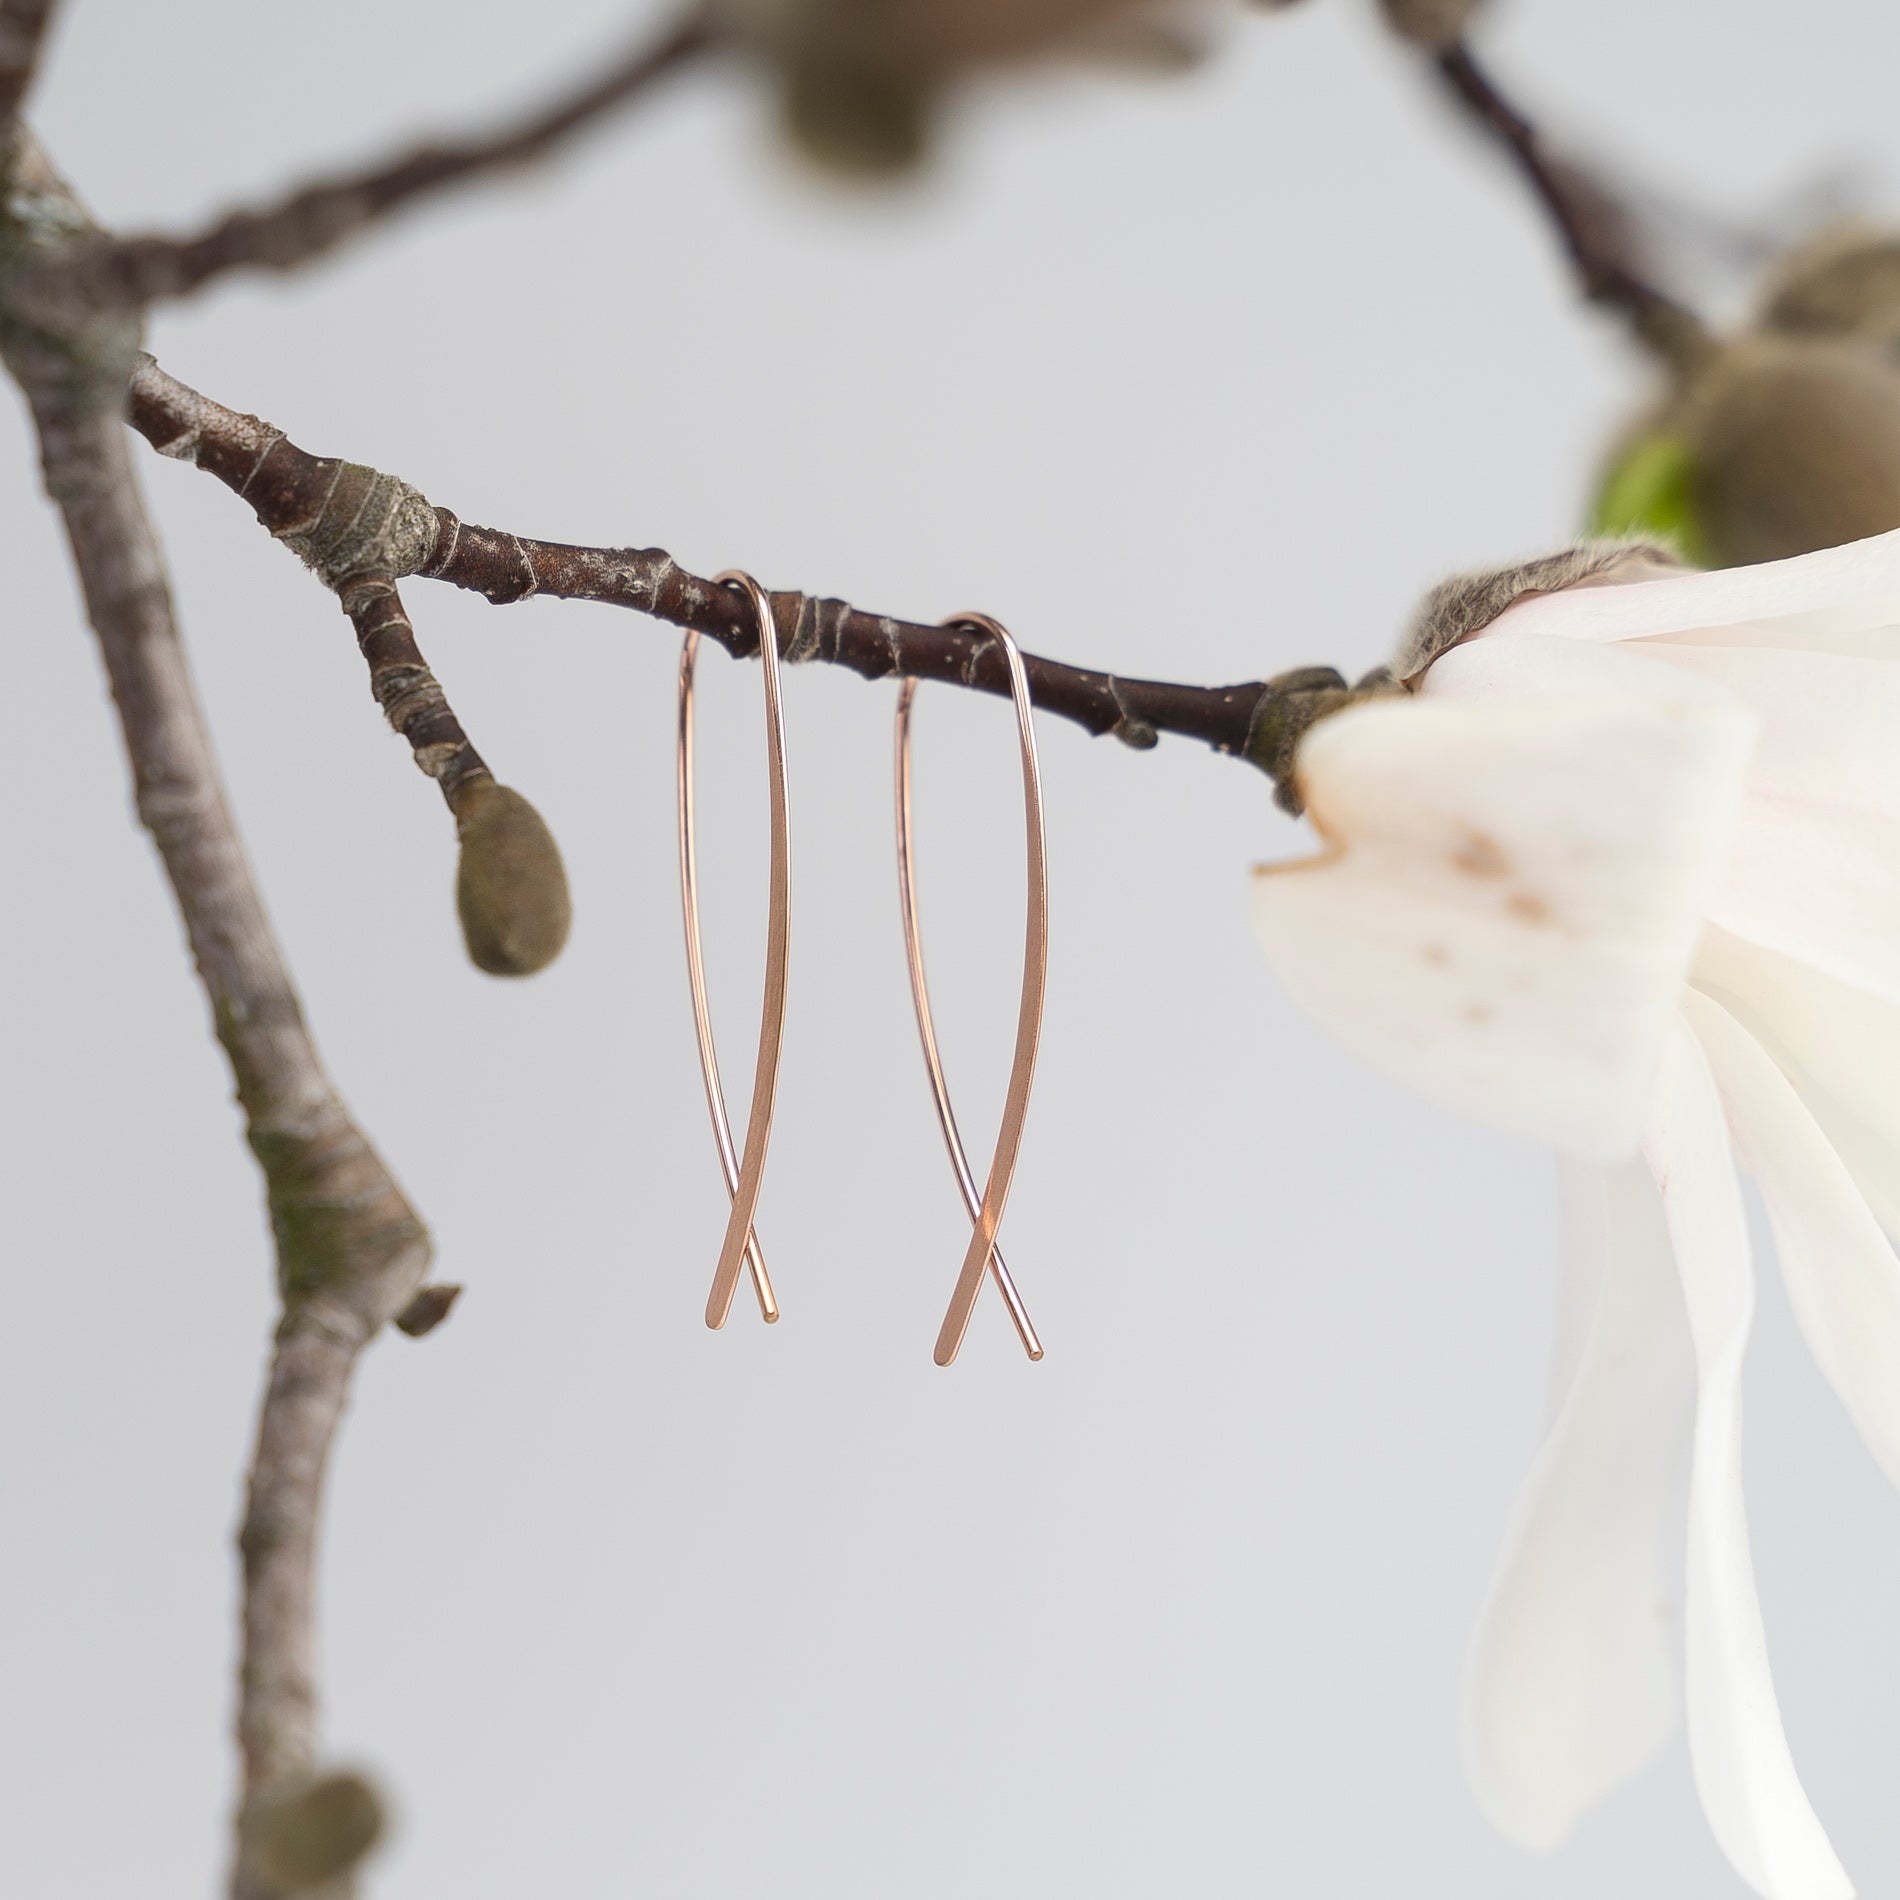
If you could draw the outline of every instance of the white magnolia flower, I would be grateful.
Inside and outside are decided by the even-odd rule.
[[[1375,1065],[1440,1102],[1561,1151],[1567,1278],[1551,1423],[1516,1511],[1470,1661],[1467,1754],[1481,1803],[1501,1829],[1528,1845],[1552,1846],[1593,1802],[1647,1760],[1684,1702],[1696,1783],[1713,1832],[1738,1872],[1768,1900],[1837,1900],[1853,1891],[1799,1784],[1780,1725],[1748,1550],[1740,1479],[1740,1369],[1753,1309],[1752,1266],[1732,1148],[1760,1184],[1792,1305],[1815,1357],[1877,1459],[1900,1478],[1900,1186],[1900,532],[1763,567],[1567,589],[1524,600],[1428,664],[1415,696],[1373,700],[1317,724],[1298,753],[1298,783],[1327,851],[1256,876],[1255,922],[1270,957],[1301,1002]],[[1673,1662],[1660,1610],[1685,1564],[1675,1452],[1690,1425],[1683,1661]]]

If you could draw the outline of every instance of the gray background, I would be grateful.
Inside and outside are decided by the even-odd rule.
[[[370,1352],[334,1473],[322,1608],[328,1735],[396,1791],[401,1831],[374,1884],[388,1896],[1415,1894],[1537,1900],[1739,1893],[1702,1827],[1679,1743],[1547,1861],[1494,1839],[1461,1784],[1455,1706],[1461,1655],[1539,1419],[1556,1250],[1547,1157],[1438,1117],[1337,1054],[1278,994],[1248,935],[1246,866],[1303,847],[1257,777],[1179,741],[1143,757],[1044,723],[1055,934],[1042,1074],[1005,1236],[1050,1355],[1027,1367],[990,1295],[954,1372],[928,1354],[967,1233],[931,1119],[907,1008],[890,857],[890,687],[817,670],[788,682],[797,872],[794,990],[780,1120],[760,1219],[787,1317],[707,1334],[698,1316],[725,1212],[693,1067],[672,864],[672,635],[624,613],[410,590],[423,641],[478,743],[559,832],[578,896],[573,947],[548,976],[510,988],[469,971],[454,936],[450,822],[372,706],[345,621],[219,486],[146,457],[194,654],[243,826],[331,1063],[471,1290],[439,1336]],[[1187,82],[1005,85],[972,104],[927,183],[883,199],[844,196],[785,171],[749,79],[696,75],[553,170],[403,222],[303,281],[233,284],[154,325],[161,361],[310,446],[393,467],[469,518],[567,539],[639,542],[923,618],[981,604],[1040,650],[1120,670],[1226,682],[1313,660],[1368,665],[1440,571],[1560,540],[1576,521],[1593,444],[1638,385],[1617,338],[1574,306],[1546,233],[1358,3],[1323,1],[1237,30],[1224,57]],[[271,1306],[257,1189],[150,849],[135,832],[98,671],[11,403],[0,415],[6,654],[0,1347],[0,1891],[18,1897],[205,1894],[224,1847],[236,1499]],[[59,38],[39,124],[103,217],[174,221],[569,73],[624,23],[613,0],[467,4],[77,1]],[[1873,1],[1516,0],[1483,41],[1526,98],[1693,202],[1748,213],[1850,161],[1891,202],[1900,25]],[[1749,1492],[1777,1682],[1807,1786],[1866,1894],[1900,1883],[1900,1512],[1804,1356],[1770,1276],[1751,1367]],[[918,708],[926,925],[953,1082],[974,1142],[995,1125],[1013,1020],[1019,841],[1010,721],[999,704],[930,691]],[[764,901],[756,672],[706,665],[708,932],[729,1068],[747,1074]]]

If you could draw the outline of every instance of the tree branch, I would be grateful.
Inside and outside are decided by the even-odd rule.
[[[242,1652],[237,1715],[246,1815],[254,1818],[298,1791],[319,1765],[313,1657],[318,1536],[324,1475],[358,1355],[383,1324],[411,1310],[431,1256],[426,1230],[347,1111],[322,1066],[232,822],[186,663],[158,550],[146,517],[122,424],[123,383],[136,356],[137,328],[131,319],[89,317],[49,330],[9,303],[0,273],[0,352],[26,396],[39,437],[47,491],[59,508],[117,708],[141,820],[156,843],[235,1083],[249,1143],[263,1173],[283,1305],[261,1407],[239,1546],[243,1565]],[[0,205],[0,249],[68,242],[79,209],[30,141],[23,141],[10,204]],[[255,1827],[243,1832],[231,1893],[239,1900],[272,1900],[279,1887],[261,1867]]]
[[[473,778],[491,776],[488,766],[473,746],[420,651],[412,623],[392,578],[372,571],[354,578],[340,590],[341,603],[356,629],[359,647],[369,665],[372,692],[392,728],[410,744],[418,767],[437,784],[453,810],[461,788]]]
[[[34,391],[49,490],[59,502],[119,712],[141,817],[158,846],[234,1077],[248,1140],[264,1174],[284,1306],[263,1396],[240,1541],[244,1587],[238,1726],[247,1803],[292,1786],[318,1768],[314,1642],[317,1554],[324,1474],[359,1353],[381,1326],[404,1312],[421,1289],[431,1250],[422,1224],[345,1109],[322,1067],[234,831],[176,633],[169,596],[115,416],[72,417]],[[247,1897],[258,1890],[242,1878],[234,1891]]]
[[[269,424],[225,408],[177,381],[146,357],[132,379],[129,420],[162,454],[196,463],[242,496],[271,533],[294,544],[334,587],[367,547],[380,571],[443,580],[503,605],[539,593],[626,607],[713,637],[737,658],[757,653],[757,636],[749,614],[729,591],[682,569],[661,549],[575,547],[467,524],[390,476],[301,450]],[[1255,745],[1267,711],[1289,692],[1344,685],[1330,669],[1305,668],[1283,678],[1214,688],[1126,678],[1025,654],[1034,704],[1097,735],[1112,734],[1140,750],[1151,746],[1163,730],[1201,740],[1216,750],[1270,764]],[[905,675],[1007,696],[1005,662],[988,637],[970,627],[921,625],[860,611],[839,600],[782,591],[771,596],[784,658],[840,665],[873,679]],[[390,559],[389,539],[406,539],[414,551],[406,563]]]
[[[50,266],[45,294],[78,299],[93,306],[139,307],[187,294],[227,271],[248,267],[287,271],[309,262],[411,202],[456,185],[528,165],[546,156],[572,135],[623,106],[706,48],[711,39],[695,15],[689,15],[655,41],[644,41],[605,73],[524,120],[495,132],[420,146],[392,161],[313,182],[274,204],[235,210],[206,231],[183,237],[152,234],[100,239]]]
[[[0,0],[0,158],[11,140],[13,122],[32,85],[55,6],[55,0]]]
[[[1629,222],[1602,188],[1551,156],[1536,128],[1505,96],[1463,43],[1455,43],[1435,57],[1435,66],[1459,105],[1507,154],[1551,221],[1588,299],[1622,315],[1639,341],[1675,368],[1691,367],[1705,356],[1710,344],[1701,318],[1645,280],[1631,262],[1626,235]]]

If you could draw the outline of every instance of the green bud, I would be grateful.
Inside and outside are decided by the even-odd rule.
[[[276,1891],[286,1895],[302,1894],[342,1878],[365,1859],[383,1835],[386,1817],[380,1797],[362,1776],[347,1771],[318,1777],[294,1795],[259,1804],[246,1815],[243,1829],[249,1863]]]
[[[477,968],[497,977],[535,974],[553,961],[566,943],[571,921],[571,901],[559,848],[541,816],[525,798],[484,774],[463,782],[453,801],[460,843],[456,898],[468,955]]]
[[[1615,455],[1604,473],[1591,512],[1589,531],[1592,536],[1641,538],[1669,545],[1691,564],[1706,566],[1712,563],[1698,509],[1698,473],[1693,446],[1681,434],[1659,431],[1639,434]]]

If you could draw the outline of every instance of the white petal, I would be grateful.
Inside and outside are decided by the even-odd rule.
[[[1648,698],[1615,690],[1541,690],[1464,703],[1444,692],[1367,704],[1324,721],[1305,740],[1299,774],[1311,817],[1331,848],[1322,856],[1257,872],[1253,918],[1264,948],[1297,1000],[1368,1062],[1442,1105],[1567,1152],[1608,1160],[1634,1151],[1656,1059],[1733,818],[1754,721],[1747,710],[1680,671],[1598,654],[1604,677],[1665,680]],[[1553,668],[1592,658],[1557,641],[1537,643]]]
[[[1582,1335],[1575,1352],[1559,1351],[1560,1406],[1519,1500],[1468,1664],[1465,1703],[1465,1753],[1472,1784],[1493,1825],[1526,1847],[1553,1847],[1585,1809],[1644,1763],[1669,1730],[1679,1699],[1667,1610],[1681,1568],[1680,1528],[1672,1513],[1683,1433],[1695,1393],[1695,1370],[1683,1301],[1655,1186],[1639,1160],[1606,1171],[1575,1162],[1565,1166],[1566,1272]]]
[[[1689,647],[1653,641],[1625,651],[1688,669],[1744,698],[1762,716],[1761,732],[1748,776],[1733,862],[1710,908],[1714,921],[1757,942],[1801,957],[1842,980],[1900,1001],[1900,667],[1884,661],[1766,648]]]
[[[1706,1053],[1744,1159],[1759,1183],[1774,1228],[1781,1265],[1796,1318],[1824,1374],[1888,1476],[1900,1483],[1900,1263],[1844,1164],[1795,1091],[1763,1048],[1716,1002],[1691,990],[1684,996],[1684,1013]]]
[[[1853,1176],[1874,1214],[1891,1235],[1900,1234],[1900,1007],[1826,976],[1793,959],[1761,948],[1716,929],[1705,931],[1692,971],[1692,982],[1721,1003],[1764,1046],[1790,1080]]]
[[[1655,649],[1640,644],[1598,645],[1542,633],[1510,631],[1522,609],[1515,609],[1481,636],[1446,651],[1424,675],[1417,689],[1423,698],[1497,701],[1550,695],[1615,697],[1665,710],[1681,708],[1739,708],[1745,704],[1738,694],[1686,667],[1660,664]],[[1585,590],[1589,592],[1618,592],[1630,589]]]
[[[1853,1891],[1799,1783],[1783,1733],[1768,1666],[1748,1544],[1742,1492],[1740,1374],[1754,1304],[1747,1234],[1721,1104],[1703,1054],[1686,1027],[1677,1024],[1666,1043],[1645,1152],[1662,1192],[1664,1212],[1678,1264],[1698,1370],[1698,1400],[1691,1470],[1685,1666],[1689,1743],[1697,1787],[1715,1836],[1738,1871],[1766,1900],[1845,1900]]]
[[[1592,642],[1630,641],[1656,637],[1741,644],[1763,639],[1773,645],[1900,658],[1900,530],[1846,545],[1767,564],[1623,585],[1572,589],[1523,601],[1493,623],[1495,630],[1541,634]]]

